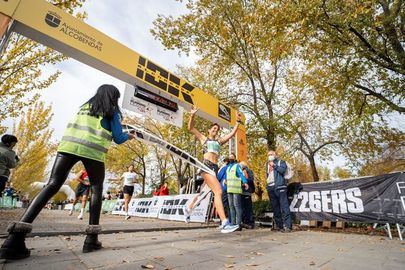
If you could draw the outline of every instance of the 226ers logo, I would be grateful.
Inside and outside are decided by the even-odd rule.
[[[139,58],[136,74],[136,78],[137,77],[151,84],[164,91],[176,96],[176,97],[180,97],[180,93],[185,101],[193,106],[194,104],[191,93],[195,88],[194,86],[186,82],[182,86],[181,83],[180,78],[170,73],[164,69],[158,66],[149,60],[147,60],[141,56]]]

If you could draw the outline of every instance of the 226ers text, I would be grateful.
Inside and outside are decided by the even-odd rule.
[[[364,208],[362,199],[360,198],[361,194],[360,188],[353,188],[342,190],[338,190],[306,191],[302,191],[299,193],[294,195],[293,199],[290,205],[290,212],[325,212],[342,214],[349,213],[360,213],[364,212]]]
[[[192,98],[191,93],[195,88],[194,86],[186,82],[181,85],[181,80],[176,76],[172,74],[166,70],[158,66],[151,61],[144,58],[140,55],[137,67],[136,76],[140,79],[149,83],[156,87],[177,97],[180,98],[180,94],[185,102],[186,102],[194,106],[194,102]]]

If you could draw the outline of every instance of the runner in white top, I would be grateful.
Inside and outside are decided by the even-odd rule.
[[[124,202],[125,220],[129,219],[130,217],[128,214],[128,206],[134,192],[134,186],[136,182],[137,175],[134,171],[134,166],[130,165],[127,172],[123,173],[123,174],[120,179],[124,179],[124,185],[123,189],[124,197]]]

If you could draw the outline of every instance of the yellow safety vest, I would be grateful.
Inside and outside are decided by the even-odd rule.
[[[237,177],[236,173],[236,169],[238,164],[234,164],[229,167],[228,167],[226,172],[227,188],[227,193],[240,194],[242,193],[242,183],[241,178]]]
[[[85,104],[81,109],[76,116],[68,125],[63,136],[58,148],[58,152],[63,152],[68,153],[98,161],[105,162],[106,154],[111,143],[112,137],[112,132],[103,128],[101,124],[102,116],[95,117],[89,115],[90,111],[90,107],[89,104]]]

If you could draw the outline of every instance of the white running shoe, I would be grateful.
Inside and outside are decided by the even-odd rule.
[[[239,229],[239,225],[237,225],[225,224],[221,230],[221,233],[230,233],[235,231]]]
[[[71,216],[73,213],[73,207],[69,212],[69,216]]]
[[[186,223],[190,223],[190,212],[187,206],[185,204],[183,207],[184,217],[185,215],[185,221]]]
[[[78,217],[79,220],[82,220],[83,218],[83,212],[81,212]]]
[[[217,228],[217,230],[221,230],[227,225],[232,225],[228,222],[224,224],[221,223]]]

